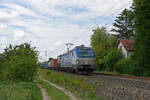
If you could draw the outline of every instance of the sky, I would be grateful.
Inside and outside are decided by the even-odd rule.
[[[98,26],[100,27],[102,26],[106,26],[108,31],[112,28],[112,22],[113,24],[115,18],[124,8],[128,8],[132,4],[132,0],[0,0],[0,52],[3,52],[3,49],[10,44],[16,45],[22,43],[29,42],[33,45],[31,46],[36,46],[40,54],[40,59],[43,60],[45,55],[45,50],[46,52],[46,58],[52,57],[56,57],[61,54],[66,52],[66,48],[65,44],[70,42],[74,44],[74,46],[72,47],[79,45],[83,45],[90,46],[90,38],[92,34],[92,30]]]

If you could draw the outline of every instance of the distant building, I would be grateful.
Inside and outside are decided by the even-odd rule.
[[[128,58],[133,52],[134,40],[130,39],[120,39],[118,42],[118,43],[117,47],[121,50],[125,57],[126,58]]]

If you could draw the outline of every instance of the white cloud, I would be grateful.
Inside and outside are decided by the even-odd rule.
[[[33,16],[39,16],[30,9],[24,7],[16,4],[14,3],[3,3],[3,5],[10,8],[14,10],[12,14],[15,16],[16,12],[15,14],[16,11],[18,14],[23,14]]]
[[[25,35],[24,31],[16,30],[15,32],[14,30],[14,35],[13,36],[15,39],[19,39],[25,37]]]
[[[3,24],[0,24],[0,29],[0,34],[4,34],[5,33],[1,33],[1,31],[2,31],[7,28],[7,25]]]
[[[19,15],[18,14],[17,12],[12,10],[0,9],[0,22],[6,22],[15,18]]]
[[[6,37],[0,37],[0,54],[2,52],[4,48],[8,45],[8,41]]]
[[[56,41],[58,42],[54,43],[54,46],[59,46],[64,42],[60,41]]]
[[[3,41],[3,43],[7,41],[7,38],[6,37],[2,37],[0,38],[1,44]]]
[[[6,25],[2,24],[0,24],[0,29],[3,29],[7,27]]]

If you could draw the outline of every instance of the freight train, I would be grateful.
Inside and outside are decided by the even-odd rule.
[[[83,73],[87,73],[85,74],[91,73],[94,69],[95,71],[95,55],[94,50],[90,47],[86,47],[83,45],[79,46],[77,46],[73,49],[57,57],[59,58],[55,59],[51,59],[48,63],[48,68],[52,70],[65,71],[70,72]]]

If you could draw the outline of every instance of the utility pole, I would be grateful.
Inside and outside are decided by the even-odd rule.
[[[75,44],[72,43],[68,43],[66,44],[67,48],[68,53],[69,52],[69,48],[73,45]]]

